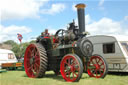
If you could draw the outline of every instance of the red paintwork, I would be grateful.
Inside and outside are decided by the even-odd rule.
[[[40,67],[40,57],[39,52],[37,48],[34,44],[30,44],[27,48],[25,54],[24,61],[25,71],[28,77],[32,77],[32,78],[36,77],[37,73],[38,74]],[[35,64],[30,64],[30,60],[33,58],[34,58],[36,59],[32,62]]]
[[[76,42],[75,40],[72,44],[72,47],[74,47],[76,43]]]
[[[53,38],[53,43],[58,43],[59,41],[55,38]]]
[[[92,56],[88,64],[88,66],[93,66],[95,67],[95,69],[93,68],[89,69],[89,67],[87,70],[88,74],[90,77],[101,78],[103,76],[105,69],[105,64],[103,60],[98,56]],[[92,65],[90,65],[90,64],[91,64]]]
[[[65,56],[61,62],[60,67],[61,74],[66,81],[71,82],[75,81],[77,78],[79,74],[79,67],[80,69],[79,64],[77,60],[74,56],[70,55],[66,55],[68,56]],[[70,67],[71,69],[67,71],[66,68],[67,68]],[[77,64],[78,68],[76,69],[75,67]],[[72,64],[70,60],[73,60],[73,62]],[[66,71],[66,72],[65,73],[65,71]]]
[[[44,37],[45,39],[49,39],[51,37]]]

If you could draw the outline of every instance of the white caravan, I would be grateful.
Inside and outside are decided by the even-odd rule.
[[[1,69],[1,65],[4,63],[17,63],[18,61],[16,58],[15,54],[11,51],[10,50],[0,49],[0,67]]]
[[[104,57],[106,60],[108,64],[109,71],[122,72],[128,72],[128,38],[127,36],[115,35],[97,35],[95,36],[89,36],[87,37],[92,43],[94,47],[94,51],[93,54],[98,54]]]

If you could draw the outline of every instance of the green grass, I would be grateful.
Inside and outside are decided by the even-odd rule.
[[[115,74],[110,74],[108,75],[103,79],[90,78],[86,73],[83,73],[81,80],[78,82],[73,83],[64,81],[64,80],[61,75],[59,76],[55,76],[53,72],[51,71],[46,73],[45,77],[43,78],[38,78],[40,79],[34,78],[28,78],[25,73],[24,71],[8,71],[6,72],[0,73],[0,85],[128,85],[128,74],[121,74],[123,75]]]

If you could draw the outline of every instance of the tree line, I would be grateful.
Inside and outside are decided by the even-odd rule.
[[[35,41],[26,42],[19,44],[12,40],[9,40],[2,43],[5,44],[12,46],[12,49],[11,50],[16,54],[14,55],[18,58],[24,57],[25,51],[28,45],[32,43],[35,43]]]

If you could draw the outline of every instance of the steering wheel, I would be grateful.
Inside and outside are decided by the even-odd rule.
[[[64,37],[65,33],[65,30],[63,29],[59,29],[55,34],[55,36],[62,37]]]
[[[63,41],[64,37],[66,31],[64,29],[60,29],[55,33],[55,37],[58,37],[58,39],[61,43]]]

